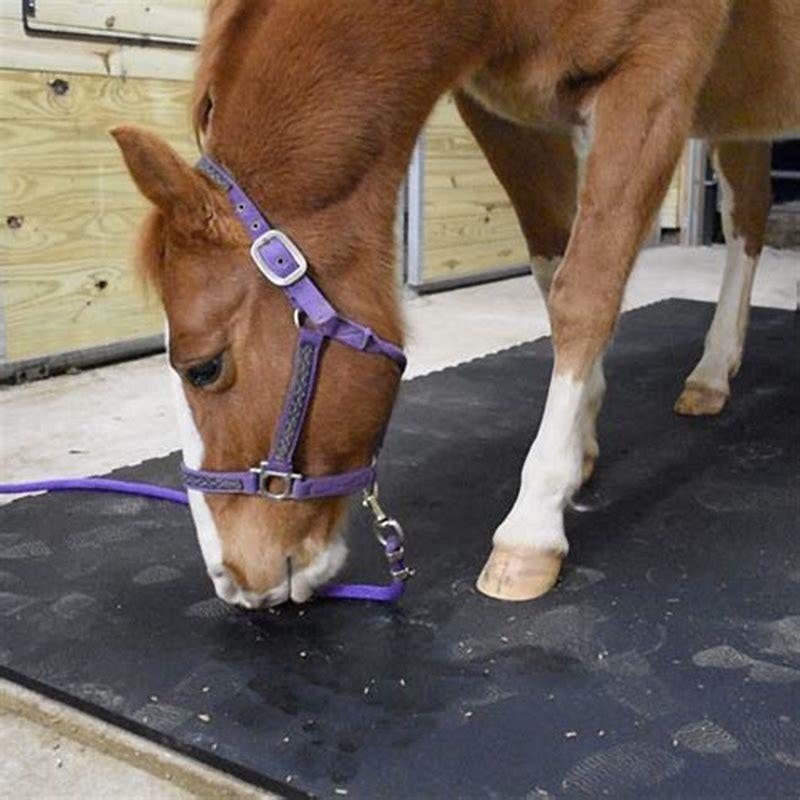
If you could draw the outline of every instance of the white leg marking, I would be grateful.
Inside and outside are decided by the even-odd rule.
[[[545,410],[539,430],[523,467],[520,491],[511,511],[495,533],[494,544],[510,548],[532,548],[567,553],[568,543],[564,533],[563,518],[564,507],[581,482],[582,463],[587,407],[587,383],[576,381],[571,375],[554,375],[551,380]]]
[[[729,378],[737,373],[741,363],[748,321],[752,289],[758,258],[747,255],[743,238],[735,232],[733,217],[735,197],[732,188],[725,178],[720,165],[715,163],[723,191],[723,206],[722,211],[724,231],[727,244],[727,260],[719,298],[713,321],[706,338],[704,353],[697,366],[687,379],[687,383],[694,383],[718,390],[727,395],[729,391]]]

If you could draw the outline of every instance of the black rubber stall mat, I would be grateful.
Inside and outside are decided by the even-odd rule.
[[[795,314],[755,309],[744,368],[735,382],[732,406],[715,420],[675,417],[671,405],[700,353],[712,306],[672,300],[624,316],[607,364],[609,391],[600,427],[602,450],[598,474],[566,521],[572,549],[562,582],[549,596],[535,603],[503,604],[481,597],[473,587],[494,530],[514,500],[520,468],[540,417],[552,364],[548,341],[529,344],[407,383],[396,413],[382,466],[383,497],[408,528],[410,560],[419,572],[399,608],[335,601],[254,613],[232,610],[213,598],[186,511],[161,503],[102,495],[58,495],[25,499],[0,509],[1,674],[278,792],[366,798],[544,798],[548,797],[713,798],[798,797],[800,782],[800,335]],[[350,577],[383,579],[383,565],[364,518],[356,513],[352,524]],[[118,471],[117,476],[174,485],[177,459],[173,457]]]

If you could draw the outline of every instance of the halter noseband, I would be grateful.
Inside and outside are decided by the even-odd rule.
[[[368,466],[347,472],[317,477],[305,477],[294,467],[294,457],[307,417],[311,400],[317,384],[319,363],[323,345],[328,338],[360,352],[384,356],[394,362],[402,373],[406,365],[406,358],[401,348],[383,339],[367,327],[340,316],[308,275],[308,264],[302,252],[284,232],[271,227],[259,209],[225,169],[205,154],[197,164],[198,169],[224,190],[252,240],[251,257],[262,275],[283,291],[293,308],[299,332],[291,380],[268,457],[256,467],[243,471],[219,471],[197,470],[181,465],[185,488],[207,493],[257,495],[274,501],[303,500],[349,495],[364,490],[366,500],[375,494],[377,452]]]

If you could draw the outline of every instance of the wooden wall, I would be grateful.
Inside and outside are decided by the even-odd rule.
[[[529,259],[525,242],[509,199],[493,174],[478,145],[461,119],[451,97],[445,97],[436,107],[425,129],[424,163],[422,171],[423,198],[422,239],[420,254],[422,284],[470,278],[528,264]],[[679,227],[682,168],[678,170],[660,214],[660,227],[668,229]]]
[[[145,206],[129,178],[108,128],[127,119],[156,129],[191,158],[195,150],[186,118],[189,88],[187,83],[71,74],[0,70],[0,136],[3,142],[3,176],[1,188],[0,249],[2,253],[2,287],[6,335],[5,359],[11,362],[151,335],[161,330],[161,313],[156,302],[147,303],[131,270],[130,260],[133,238]]]
[[[499,269],[522,265],[528,262],[527,249],[510,202],[504,190],[495,177],[473,137],[461,120],[452,98],[448,96],[437,105],[425,129],[425,140],[422,259],[425,282],[453,280]]]
[[[138,46],[101,38],[94,41],[29,38],[22,28],[19,0],[0,0],[0,134],[3,143],[0,179],[0,377],[10,364],[150,337],[161,331],[161,312],[156,300],[144,297],[132,272],[130,258],[134,234],[145,207],[125,172],[120,155],[106,130],[116,124],[133,121],[159,131],[189,159],[197,157],[187,114],[194,55],[190,50]],[[451,98],[439,102],[426,129],[422,205],[421,278],[425,283],[468,278],[526,264],[529,258],[509,201],[460,118]],[[63,0],[41,2],[41,24],[104,29],[110,16],[118,28],[146,27],[148,34],[171,33],[167,21],[193,14],[195,29],[207,0],[107,0],[93,4]],[[677,186],[665,208],[664,221],[676,218]]]
[[[108,128],[129,121],[157,130],[190,160],[198,156],[189,121],[190,80],[194,55],[190,52],[101,43],[26,38],[19,21],[19,2],[0,1],[0,138],[3,142],[0,183],[0,367],[61,354],[150,337],[162,331],[162,313],[156,298],[147,298],[134,276],[130,258],[136,229],[146,206],[131,182]]]
[[[35,14],[28,21],[29,27],[36,30],[47,31],[53,30],[114,36],[151,37],[159,41],[196,41],[201,34],[204,21],[204,0],[91,0],[36,0]]]

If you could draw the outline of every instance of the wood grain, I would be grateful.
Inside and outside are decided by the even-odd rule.
[[[509,199],[491,171],[479,147],[460,118],[452,98],[447,97],[437,105],[426,127],[426,157],[424,171],[424,198],[423,273],[425,281],[461,278],[529,263],[528,252]],[[679,228],[679,204],[683,169],[678,168],[661,213],[660,223],[663,228]]]
[[[24,70],[60,70],[65,72],[134,78],[141,77],[190,80],[194,71],[195,54],[191,49],[147,47],[100,40],[58,39],[41,36],[32,37],[27,34],[22,23],[20,0],[0,0],[0,68]],[[88,7],[94,4],[84,3]]]
[[[680,228],[682,188],[685,174],[685,159],[682,158],[677,168],[660,213],[659,221],[661,229],[676,230]]]
[[[83,0],[36,0],[36,16],[30,23],[38,28],[56,28],[99,35],[130,34],[152,35],[197,40],[201,34],[205,16],[206,0],[94,0],[90,3]]]
[[[162,315],[157,303],[145,299],[130,266],[130,253],[137,226],[146,207],[125,170],[117,148],[107,131],[111,125],[132,120],[150,125],[192,160],[197,155],[188,120],[189,85],[183,82],[54,73],[0,70],[0,133],[3,143],[3,168],[0,178],[0,283],[6,328],[6,362],[11,362],[151,335],[162,328]],[[52,89],[55,78],[67,82],[68,90],[62,95]]]
[[[510,202],[505,192],[493,174],[479,147],[460,118],[452,98],[448,96],[437,105],[425,129],[423,271],[425,282],[459,278],[528,263],[527,249]]]

